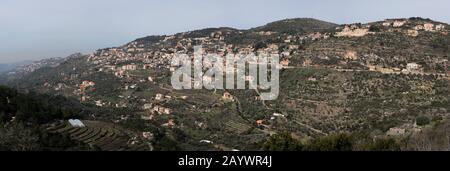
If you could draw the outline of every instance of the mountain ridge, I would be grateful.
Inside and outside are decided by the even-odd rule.
[[[324,31],[330,29],[339,25],[329,22],[315,19],[311,18],[292,18],[290,19],[286,19],[273,22],[266,24],[266,25],[250,29],[250,30],[255,31],[271,31],[296,33],[297,32],[305,32]]]

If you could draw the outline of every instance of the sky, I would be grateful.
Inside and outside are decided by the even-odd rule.
[[[289,18],[314,18],[340,24],[377,21],[389,18],[401,18],[418,16],[443,22],[450,23],[450,0],[444,0],[38,0],[0,0],[0,63],[6,63],[54,57],[63,57],[77,52],[90,53],[100,48],[119,46],[138,38],[150,35],[163,35],[211,27],[232,27],[240,29],[246,29],[260,26],[273,21]]]

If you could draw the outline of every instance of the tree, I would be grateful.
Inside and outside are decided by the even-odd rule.
[[[299,151],[303,150],[303,145],[297,140],[293,138],[292,137],[289,133],[280,133],[282,134],[277,134],[270,137],[268,141],[264,144],[263,149],[267,151]]]
[[[182,150],[180,146],[179,146],[177,142],[166,136],[165,136],[155,145],[155,149],[161,151],[180,151]]]
[[[401,146],[395,139],[389,138],[378,138],[380,139],[375,139],[373,143],[368,146],[370,147],[366,150],[373,151],[399,151],[401,150]]]
[[[6,121],[7,121],[7,117],[4,111],[0,111],[0,123],[2,123]]]
[[[0,151],[27,151],[38,150],[40,149],[39,142],[39,138],[32,130],[28,129],[21,124],[15,124],[11,125],[7,126],[9,127],[4,127],[0,128]]]
[[[350,135],[342,133],[343,134],[339,134],[328,136],[323,138],[319,138],[315,140],[314,140],[307,145],[306,150],[311,151],[351,151],[353,146],[352,140]]]
[[[256,43],[254,48],[256,49],[254,50],[258,50],[263,48],[267,48],[267,44],[263,42],[259,42],[257,43]]]
[[[419,116],[421,117],[416,118],[416,124],[419,126],[424,126],[429,124],[430,123],[430,119],[429,118],[424,116]]]
[[[372,25],[369,27],[369,31],[372,32],[380,32],[381,30],[380,26],[376,25]]]

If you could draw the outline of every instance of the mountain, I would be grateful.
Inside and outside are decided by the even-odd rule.
[[[8,71],[8,70],[12,69],[10,65],[6,64],[0,64],[0,72]]]
[[[420,150],[425,148],[419,146],[422,137],[430,137],[435,127],[445,130],[450,111],[450,79],[448,75],[450,50],[449,24],[418,18],[401,18],[363,24],[359,23],[339,25],[312,19],[291,19],[274,22],[254,29],[244,30],[229,28],[211,28],[180,33],[172,35],[147,36],[118,47],[100,49],[88,55],[80,55],[55,61],[54,65],[46,65],[16,76],[10,75],[6,84],[19,90],[62,96],[77,99],[82,105],[92,105],[111,112],[96,112],[85,120],[115,125],[150,144],[154,150],[293,150],[384,150]],[[275,53],[280,55],[284,68],[280,73],[280,94],[277,100],[261,102],[258,91],[248,90],[174,90],[170,85],[171,69],[170,59],[177,53],[192,54],[194,45],[201,45],[205,51],[224,55],[228,53]],[[437,138],[430,141],[428,149],[445,150],[447,140]],[[346,142],[344,147],[330,146],[336,142]]]
[[[319,31],[323,31],[335,28],[335,27],[339,25],[332,23],[323,21],[310,18],[297,18],[293,19],[287,19],[270,23],[267,24],[267,25],[251,29],[251,31],[277,32],[284,33],[289,33],[293,34],[298,33],[303,33]]]
[[[17,67],[20,66],[32,63],[32,61],[22,61],[20,62],[10,63],[4,64],[0,64],[0,73],[1,73],[13,70]]]
[[[9,68],[9,69],[2,73],[0,71],[0,84],[3,84],[10,81],[10,80],[14,80],[20,78],[33,72],[41,68],[52,67],[57,67],[58,65],[66,60],[68,60],[79,57],[84,56],[80,53],[76,53],[64,58],[59,57],[53,58],[49,58],[36,61],[33,62],[29,61],[18,63],[12,64],[8,64]]]

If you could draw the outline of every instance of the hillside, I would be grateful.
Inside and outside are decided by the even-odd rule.
[[[80,106],[75,106],[76,102],[72,102],[61,97],[56,97],[32,94],[21,94],[14,90],[0,86],[0,150],[16,151],[20,151],[61,150],[89,150],[89,147],[72,141],[66,137],[58,135],[53,135],[49,134],[40,127],[40,125],[67,118],[76,118],[83,117],[83,112],[80,112],[81,108]]]
[[[291,34],[301,33],[316,32],[324,31],[332,29],[339,25],[332,23],[323,21],[310,18],[296,18],[294,19],[287,19],[269,23],[267,25],[250,29],[250,31],[254,31],[256,32],[260,31],[269,32],[275,32]]]
[[[0,73],[10,70],[13,68],[11,65],[5,64],[0,64]]]
[[[20,61],[22,62],[18,62],[10,63],[0,64],[0,74],[8,71],[11,71],[20,66],[26,65],[32,63],[32,61]]]
[[[149,150],[153,147],[150,147],[137,138],[133,137],[136,133],[132,131],[122,129],[120,126],[111,124],[100,120],[82,120],[86,127],[79,128],[69,124],[68,120],[88,118],[93,113],[99,115],[104,112],[112,115],[112,112],[94,107],[89,105],[82,105],[78,101],[58,96],[47,95],[32,93],[21,93],[9,88],[0,86],[0,150],[3,151],[44,151],[87,150],[104,150],[108,151],[127,150]],[[132,139],[134,143],[129,145]]]
[[[98,108],[114,112],[99,112],[92,116],[86,116],[86,120],[100,120],[118,125],[142,138],[150,133],[155,135],[151,142],[156,150],[278,150],[270,144],[288,140],[318,144],[343,138],[350,140],[362,133],[368,140],[377,137],[392,143],[388,150],[421,150],[411,145],[395,144],[407,138],[418,136],[421,131],[445,125],[450,114],[450,81],[449,72],[450,40],[448,24],[420,18],[390,19],[373,23],[337,25],[312,19],[290,19],[275,22],[249,30],[240,30],[229,28],[213,28],[168,35],[144,37],[118,47],[100,49],[89,55],[80,55],[62,60],[55,65],[45,66],[19,76],[9,75],[7,84],[22,91],[33,91],[77,99],[82,105],[94,105]],[[251,90],[210,91],[206,90],[173,90],[170,84],[171,68],[170,61],[175,53],[192,54],[194,45],[202,45],[206,52],[213,52],[223,56],[229,53],[249,54],[253,52],[259,54],[266,53],[279,54],[285,68],[280,73],[280,97],[273,101],[260,101],[258,92]],[[314,145],[294,145],[292,149],[318,150]],[[351,146],[342,150],[371,148]],[[445,147],[432,144],[433,148],[440,149]]]

